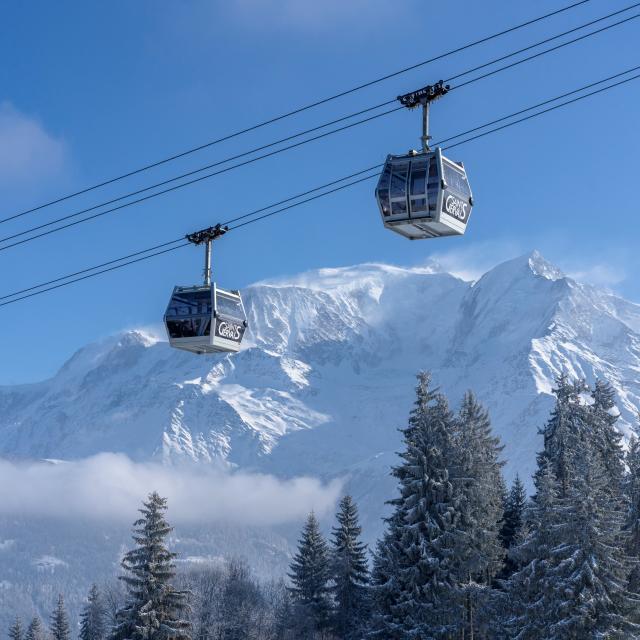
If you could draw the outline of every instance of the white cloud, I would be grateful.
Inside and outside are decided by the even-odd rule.
[[[227,471],[203,466],[181,468],[167,467],[154,463],[135,463],[125,456],[118,454],[102,454],[70,463],[57,461],[26,463],[0,461],[0,514],[18,516],[42,516],[93,519],[112,519],[129,521],[135,518],[141,502],[150,492],[157,491],[168,500],[170,522],[210,522],[261,526],[276,525],[300,520],[312,509],[322,516],[332,510],[341,492],[341,482],[335,481],[325,484],[314,478],[304,477],[282,480],[269,475]]]
[[[512,242],[485,243],[477,242],[464,248],[432,253],[428,261],[436,263],[446,271],[466,281],[474,281],[478,279],[485,273],[500,263],[524,254],[526,250],[516,243]]]
[[[613,265],[603,264],[598,264],[582,269],[578,269],[569,273],[570,277],[576,280],[599,287],[603,287],[607,288],[614,287],[624,281],[627,276],[626,272],[622,269]]]
[[[63,140],[50,134],[39,121],[20,112],[10,102],[0,102],[0,186],[10,186],[16,184],[34,183],[46,178],[51,178],[60,174],[65,167],[67,156],[66,146]]]

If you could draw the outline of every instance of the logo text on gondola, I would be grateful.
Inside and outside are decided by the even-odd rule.
[[[242,336],[242,326],[237,324],[225,321],[221,321],[217,326],[217,332],[219,336],[228,339],[236,341],[240,341]]]
[[[464,222],[467,218],[468,212],[468,204],[452,195],[448,195],[445,200],[444,207],[444,211],[448,214]]]

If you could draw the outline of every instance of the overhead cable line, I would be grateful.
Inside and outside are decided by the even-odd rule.
[[[5,295],[1,297],[0,307],[4,306],[108,272],[188,246],[190,243],[184,243],[184,237],[173,240],[84,270]],[[612,89],[640,78],[640,73],[527,116],[455,143],[443,148],[449,149],[497,132]],[[379,175],[380,164],[350,175],[345,179],[375,170],[376,172],[315,196],[243,222],[228,230],[238,229],[306,203],[366,181]],[[592,83],[568,93],[563,94],[534,106],[517,112],[455,136],[450,137],[433,144],[438,145],[466,134],[505,120],[540,106],[568,96],[627,74],[640,68],[640,64],[624,72],[616,74],[597,82]],[[130,258],[167,246],[168,248],[131,260]],[[95,270],[124,260],[128,261],[99,271]],[[43,289],[41,288],[64,280],[69,280]],[[319,187],[305,193],[309,193],[324,188]],[[336,184],[342,180],[337,180],[327,185]],[[13,297],[26,292],[31,292],[19,297]],[[250,214],[233,219],[240,220]],[[81,277],[74,277],[80,274],[88,274]],[[179,242],[183,242],[179,246],[172,246]],[[263,210],[271,208],[265,206]],[[294,196],[293,199],[301,196]]]
[[[194,153],[240,136],[322,105],[385,81],[434,62],[474,47],[576,8],[587,3],[592,0],[580,0],[569,5],[529,20],[422,61],[343,91],[292,110],[280,115],[197,146],[175,154],[106,180],[15,214],[0,220],[0,224],[40,210],[152,169]]]
[[[96,213],[74,221],[0,247],[0,252],[103,216],[230,171],[301,146],[399,111],[404,107],[396,107],[298,142],[220,169],[148,195]],[[332,124],[328,123],[306,131],[215,163],[163,181],[116,198],[16,233],[0,238],[0,243],[4,243],[49,227],[127,198],[155,189],[229,161],[281,143]],[[555,46],[491,71],[451,88],[451,90],[463,87],[542,56],[629,22],[640,17],[639,13]],[[448,82],[526,51],[607,19],[631,8],[640,6],[640,1],[625,9],[617,11],[567,31],[455,75],[443,82]],[[338,122],[395,102],[391,100],[339,119],[333,122]]]
[[[193,184],[240,167],[250,164],[328,136],[403,109],[402,105],[364,119],[304,140],[271,152],[246,160],[242,162],[185,182],[103,211],[37,234],[1,247],[0,251],[24,244],[34,240],[123,209]],[[8,241],[72,218],[89,211],[122,199],[129,196],[122,197],[52,221],[6,237],[0,238],[0,243]],[[143,189],[134,193],[141,193],[172,181],[167,181]]]

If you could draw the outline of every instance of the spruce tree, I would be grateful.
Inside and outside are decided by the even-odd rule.
[[[538,456],[539,466],[544,466],[547,461],[551,464],[554,475],[559,483],[560,489],[560,497],[565,498],[568,492],[572,477],[576,471],[571,468],[575,450],[583,442],[590,441],[591,430],[589,426],[590,422],[587,417],[587,410],[581,401],[580,396],[585,390],[584,383],[578,382],[572,383],[567,376],[563,374],[557,378],[555,387],[553,391],[556,398],[555,406],[551,416],[542,432],[544,439],[544,449]]]
[[[291,581],[290,593],[294,602],[294,625],[300,638],[310,638],[328,628],[331,614],[331,607],[329,581],[330,577],[330,559],[328,546],[320,530],[318,521],[313,512],[308,517],[302,532],[297,551],[290,566],[289,577]]]
[[[25,636],[25,640],[45,640],[46,635],[41,621],[39,617],[34,617],[30,623],[27,629]]]
[[[509,549],[513,544],[524,523],[524,515],[526,504],[526,493],[524,485],[517,473],[505,501],[503,521],[500,534],[501,540],[505,549]]]
[[[548,617],[551,609],[550,586],[551,557],[552,551],[559,543],[558,528],[561,516],[558,494],[558,483],[550,464],[542,458],[535,479],[536,492],[527,510],[527,520],[529,528],[521,544],[511,549],[516,563],[521,568],[508,579],[507,586],[509,609],[504,621],[508,637],[520,640],[545,640],[548,636]]]
[[[80,631],[79,636],[80,640],[104,640],[106,633],[106,610],[100,592],[94,583],[90,589],[87,601],[80,614]]]
[[[545,433],[545,449],[538,458],[539,468],[536,477],[537,493],[528,517],[530,530],[523,543],[515,551],[515,558],[523,566],[509,579],[511,600],[516,607],[513,622],[514,637],[520,640],[551,638],[618,639],[634,637],[640,629],[631,622],[630,614],[639,602],[637,596],[628,591],[626,580],[630,568],[621,543],[623,519],[619,501],[612,499],[616,475],[608,466],[602,447],[603,424],[594,418],[594,410],[579,401],[576,391],[582,385],[570,385],[565,379],[559,383],[556,408],[547,426],[551,433]]]
[[[52,640],[70,640],[70,629],[68,615],[65,608],[63,595],[59,594],[56,606],[52,614],[51,619],[50,631]]]
[[[9,629],[8,636],[10,640],[24,640],[24,633],[21,619],[17,616],[14,622]]]
[[[627,552],[634,565],[629,578],[629,587],[632,592],[640,593],[640,436],[640,415],[634,428],[634,432],[630,438],[627,452],[625,458],[628,474],[625,480],[625,494],[628,506],[628,511],[625,526]]]
[[[500,533],[500,538],[506,553],[503,569],[500,573],[500,578],[505,579],[509,577],[517,568],[516,563],[509,553],[512,548],[521,541],[521,535],[523,532],[526,503],[527,498],[525,488],[519,476],[517,474],[505,500],[503,522]]]
[[[367,588],[369,576],[366,554],[366,545],[360,541],[361,529],[356,505],[350,496],[346,495],[341,499],[336,517],[338,524],[332,531],[332,573],[333,585],[332,590],[335,602],[335,608],[333,614],[333,626],[339,638],[346,640],[356,639],[363,625],[367,610]]]
[[[164,515],[167,508],[167,501],[155,492],[150,494],[140,511],[142,517],[134,523],[133,537],[136,547],[125,554],[121,564],[126,574],[120,578],[126,586],[128,594],[126,605],[117,612],[117,623],[113,632],[113,640],[189,640],[190,625],[183,617],[188,608],[188,592],[176,590],[171,583],[175,575],[174,561],[176,554],[169,551],[165,540],[172,530]]]
[[[478,617],[478,611],[485,609],[492,581],[503,565],[504,550],[500,540],[500,526],[503,516],[504,481],[502,477],[500,455],[503,449],[498,438],[493,435],[488,413],[478,402],[470,390],[464,397],[455,425],[456,429],[454,465],[455,473],[454,481],[460,494],[459,506],[457,571],[459,584],[464,601],[465,617],[460,623],[460,632],[465,637],[476,637],[480,630],[481,621]]]
[[[377,541],[373,557],[373,565],[371,575],[371,598],[372,614],[367,637],[383,640],[387,638],[398,638],[402,632],[397,614],[397,605],[401,596],[397,570],[400,564],[401,515],[397,509],[386,522],[386,529],[381,539]]]
[[[382,567],[391,574],[382,588],[377,585],[376,603],[387,602],[386,610],[376,612],[372,637],[391,639],[420,638],[447,638],[455,631],[462,617],[460,596],[457,584],[457,559],[460,555],[458,529],[460,499],[450,477],[455,452],[453,440],[454,420],[444,396],[430,389],[430,376],[424,372],[418,375],[417,398],[407,427],[403,432],[405,450],[400,454],[402,463],[391,472],[398,479],[400,496],[392,501],[395,512],[388,521],[387,544],[378,548],[378,554],[391,554],[388,558],[378,557],[376,561],[376,584]]]

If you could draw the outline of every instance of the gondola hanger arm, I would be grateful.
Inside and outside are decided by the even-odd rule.
[[[221,237],[229,231],[229,227],[216,224],[215,226],[209,227],[186,235],[185,237],[187,241],[193,244],[198,245],[211,242]]]
[[[432,85],[428,85],[416,91],[402,95],[397,98],[402,105],[410,109],[420,106],[423,108],[422,125],[422,134],[421,138],[422,146],[422,152],[427,154],[430,150],[429,143],[431,137],[429,134],[429,108],[431,103],[447,94],[450,89],[450,85],[445,85],[443,79]]]
[[[397,100],[404,106],[411,109],[421,105],[424,106],[442,97],[448,93],[450,89],[450,85],[445,85],[443,79],[432,85],[429,85],[417,90],[397,97]]]

